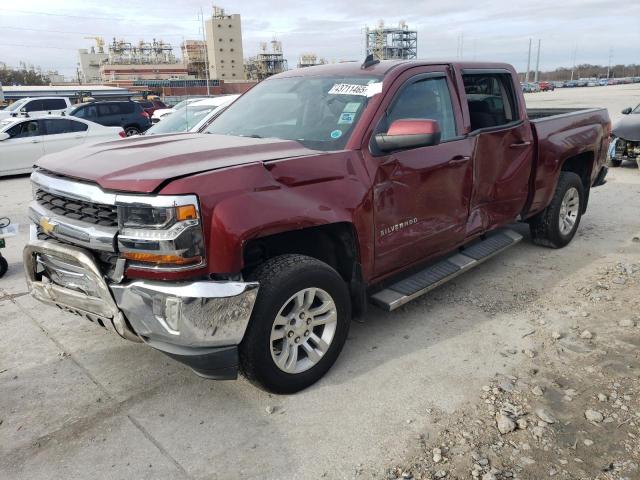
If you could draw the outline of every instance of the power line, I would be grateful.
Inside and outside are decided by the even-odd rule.
[[[99,33],[95,32],[96,31],[90,32],[64,31],[44,29],[39,29],[22,27],[0,26],[0,29],[6,29],[21,30],[41,32],[65,34],[86,35],[119,36],[132,36],[128,34]],[[166,37],[170,36],[177,37],[182,37],[186,35],[180,34],[164,34],[159,36]],[[139,35],[155,35],[155,33],[139,33]]]
[[[110,20],[131,20],[130,18],[113,16],[107,17],[96,16],[67,14],[47,12],[37,11],[20,10],[8,9],[0,9],[1,10],[7,12],[20,13],[30,15],[36,15],[53,16],[60,17],[93,19]],[[199,21],[191,19],[190,21]]]

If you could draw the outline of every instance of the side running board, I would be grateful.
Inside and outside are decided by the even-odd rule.
[[[372,295],[371,300],[376,304],[389,311],[393,310],[430,291],[498,254],[519,242],[523,237],[515,231],[509,230],[501,230],[487,235],[485,239],[478,241],[410,276]]]

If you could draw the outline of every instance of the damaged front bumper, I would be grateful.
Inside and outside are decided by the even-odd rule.
[[[238,369],[238,345],[242,340],[251,315],[258,291],[258,284],[254,282],[220,282],[216,281],[166,282],[139,280],[112,283],[105,279],[91,253],[87,250],[54,241],[31,240],[24,249],[23,256],[27,285],[32,296],[38,300],[84,317],[116,333],[127,340],[144,342],[192,368],[198,374],[207,378],[226,379],[236,378]]]

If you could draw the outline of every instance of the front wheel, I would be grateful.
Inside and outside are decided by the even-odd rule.
[[[0,278],[4,276],[8,270],[8,263],[6,259],[0,254]]]
[[[250,275],[250,279],[260,282],[260,288],[249,326],[240,347],[240,360],[242,373],[253,383],[266,390],[276,393],[285,394],[297,392],[313,384],[325,374],[337,359],[346,339],[350,322],[350,299],[346,283],[334,269],[319,260],[301,255],[283,255],[267,261]]]
[[[529,220],[530,230],[534,243],[553,248],[562,248],[572,241],[579,225],[583,211],[584,189],[581,179],[577,174],[570,172],[561,172],[553,198],[545,210]]]

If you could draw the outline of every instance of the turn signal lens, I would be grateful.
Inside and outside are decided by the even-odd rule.
[[[172,264],[177,265],[196,264],[202,262],[202,258],[201,256],[186,258],[175,255],[165,255],[136,252],[123,252],[123,257],[127,259],[135,261],[159,264]]]
[[[176,220],[179,221],[198,219],[195,205],[185,205],[176,207]]]

